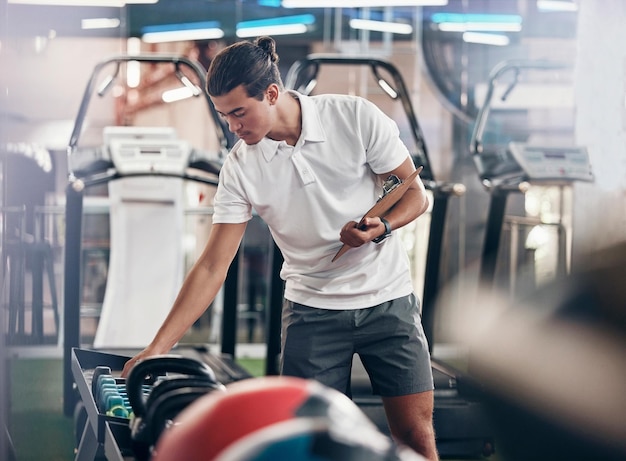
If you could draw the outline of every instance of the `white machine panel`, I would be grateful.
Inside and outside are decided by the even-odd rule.
[[[142,173],[183,175],[188,165],[191,152],[191,147],[187,141],[176,139],[176,133],[173,128],[143,127],[106,127],[104,131],[104,142],[109,151],[114,166],[121,175]]]
[[[176,177],[128,176],[109,182],[110,222],[111,248],[106,288],[100,317],[94,341],[94,347],[136,348],[141,349],[149,343],[166,317],[182,284],[184,269],[183,233],[184,229],[184,179]]]
[[[583,147],[553,147],[531,146],[524,143],[512,142],[509,145],[509,150],[515,159],[531,180],[553,180],[576,181],[593,181],[593,175],[587,150]]]

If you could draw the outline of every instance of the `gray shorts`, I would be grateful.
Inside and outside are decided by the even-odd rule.
[[[432,390],[434,386],[428,346],[422,327],[417,297],[413,294],[372,307],[353,310],[332,310],[309,307],[286,300],[282,312],[282,339],[281,374],[313,379],[350,396],[350,380],[353,355],[358,354],[369,376],[374,393],[387,397],[406,395]]]

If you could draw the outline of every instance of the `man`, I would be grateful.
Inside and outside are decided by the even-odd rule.
[[[213,225],[205,249],[185,281],[171,311],[150,345],[127,363],[123,373],[127,374],[136,361],[152,355],[167,353],[211,303],[225,280],[227,270],[237,251],[253,209],[265,221],[285,260],[280,275],[285,281],[282,334],[281,374],[314,379],[348,394],[353,353],[358,353],[369,375],[375,392],[380,393],[393,437],[431,460],[438,459],[432,422],[433,402],[433,383],[428,346],[421,326],[418,301],[414,293],[407,254],[398,238],[390,232],[409,223],[427,210],[428,202],[420,177],[413,181],[400,201],[382,218],[368,218],[359,226],[357,222],[379,197],[382,183],[392,174],[403,180],[416,170],[405,145],[400,140],[397,125],[370,102],[362,98],[343,95],[322,95],[309,97],[284,89],[277,65],[278,59],[273,38],[261,37],[254,42],[238,42],[224,49],[213,60],[208,71],[207,90],[216,108],[239,139],[223,164],[214,205]],[[341,258],[331,261],[343,242],[351,248]]]

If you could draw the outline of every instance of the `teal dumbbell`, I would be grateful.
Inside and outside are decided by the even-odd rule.
[[[108,416],[112,416],[125,418],[129,418],[129,412],[124,403],[123,399],[120,396],[112,395],[107,398],[106,404],[106,409],[105,414]]]
[[[119,395],[119,393],[116,388],[116,387],[109,384],[105,384],[100,387],[96,402],[99,409],[104,412],[106,407],[106,399],[108,395]]]

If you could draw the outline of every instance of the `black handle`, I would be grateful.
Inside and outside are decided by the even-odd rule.
[[[143,396],[142,387],[145,383],[148,376],[154,376],[163,375],[167,373],[177,373],[195,376],[202,376],[217,382],[215,374],[209,366],[197,360],[177,355],[161,355],[146,359],[136,364],[131,370],[126,382],[126,388],[130,404],[136,417],[140,417],[146,414],[146,403]]]

